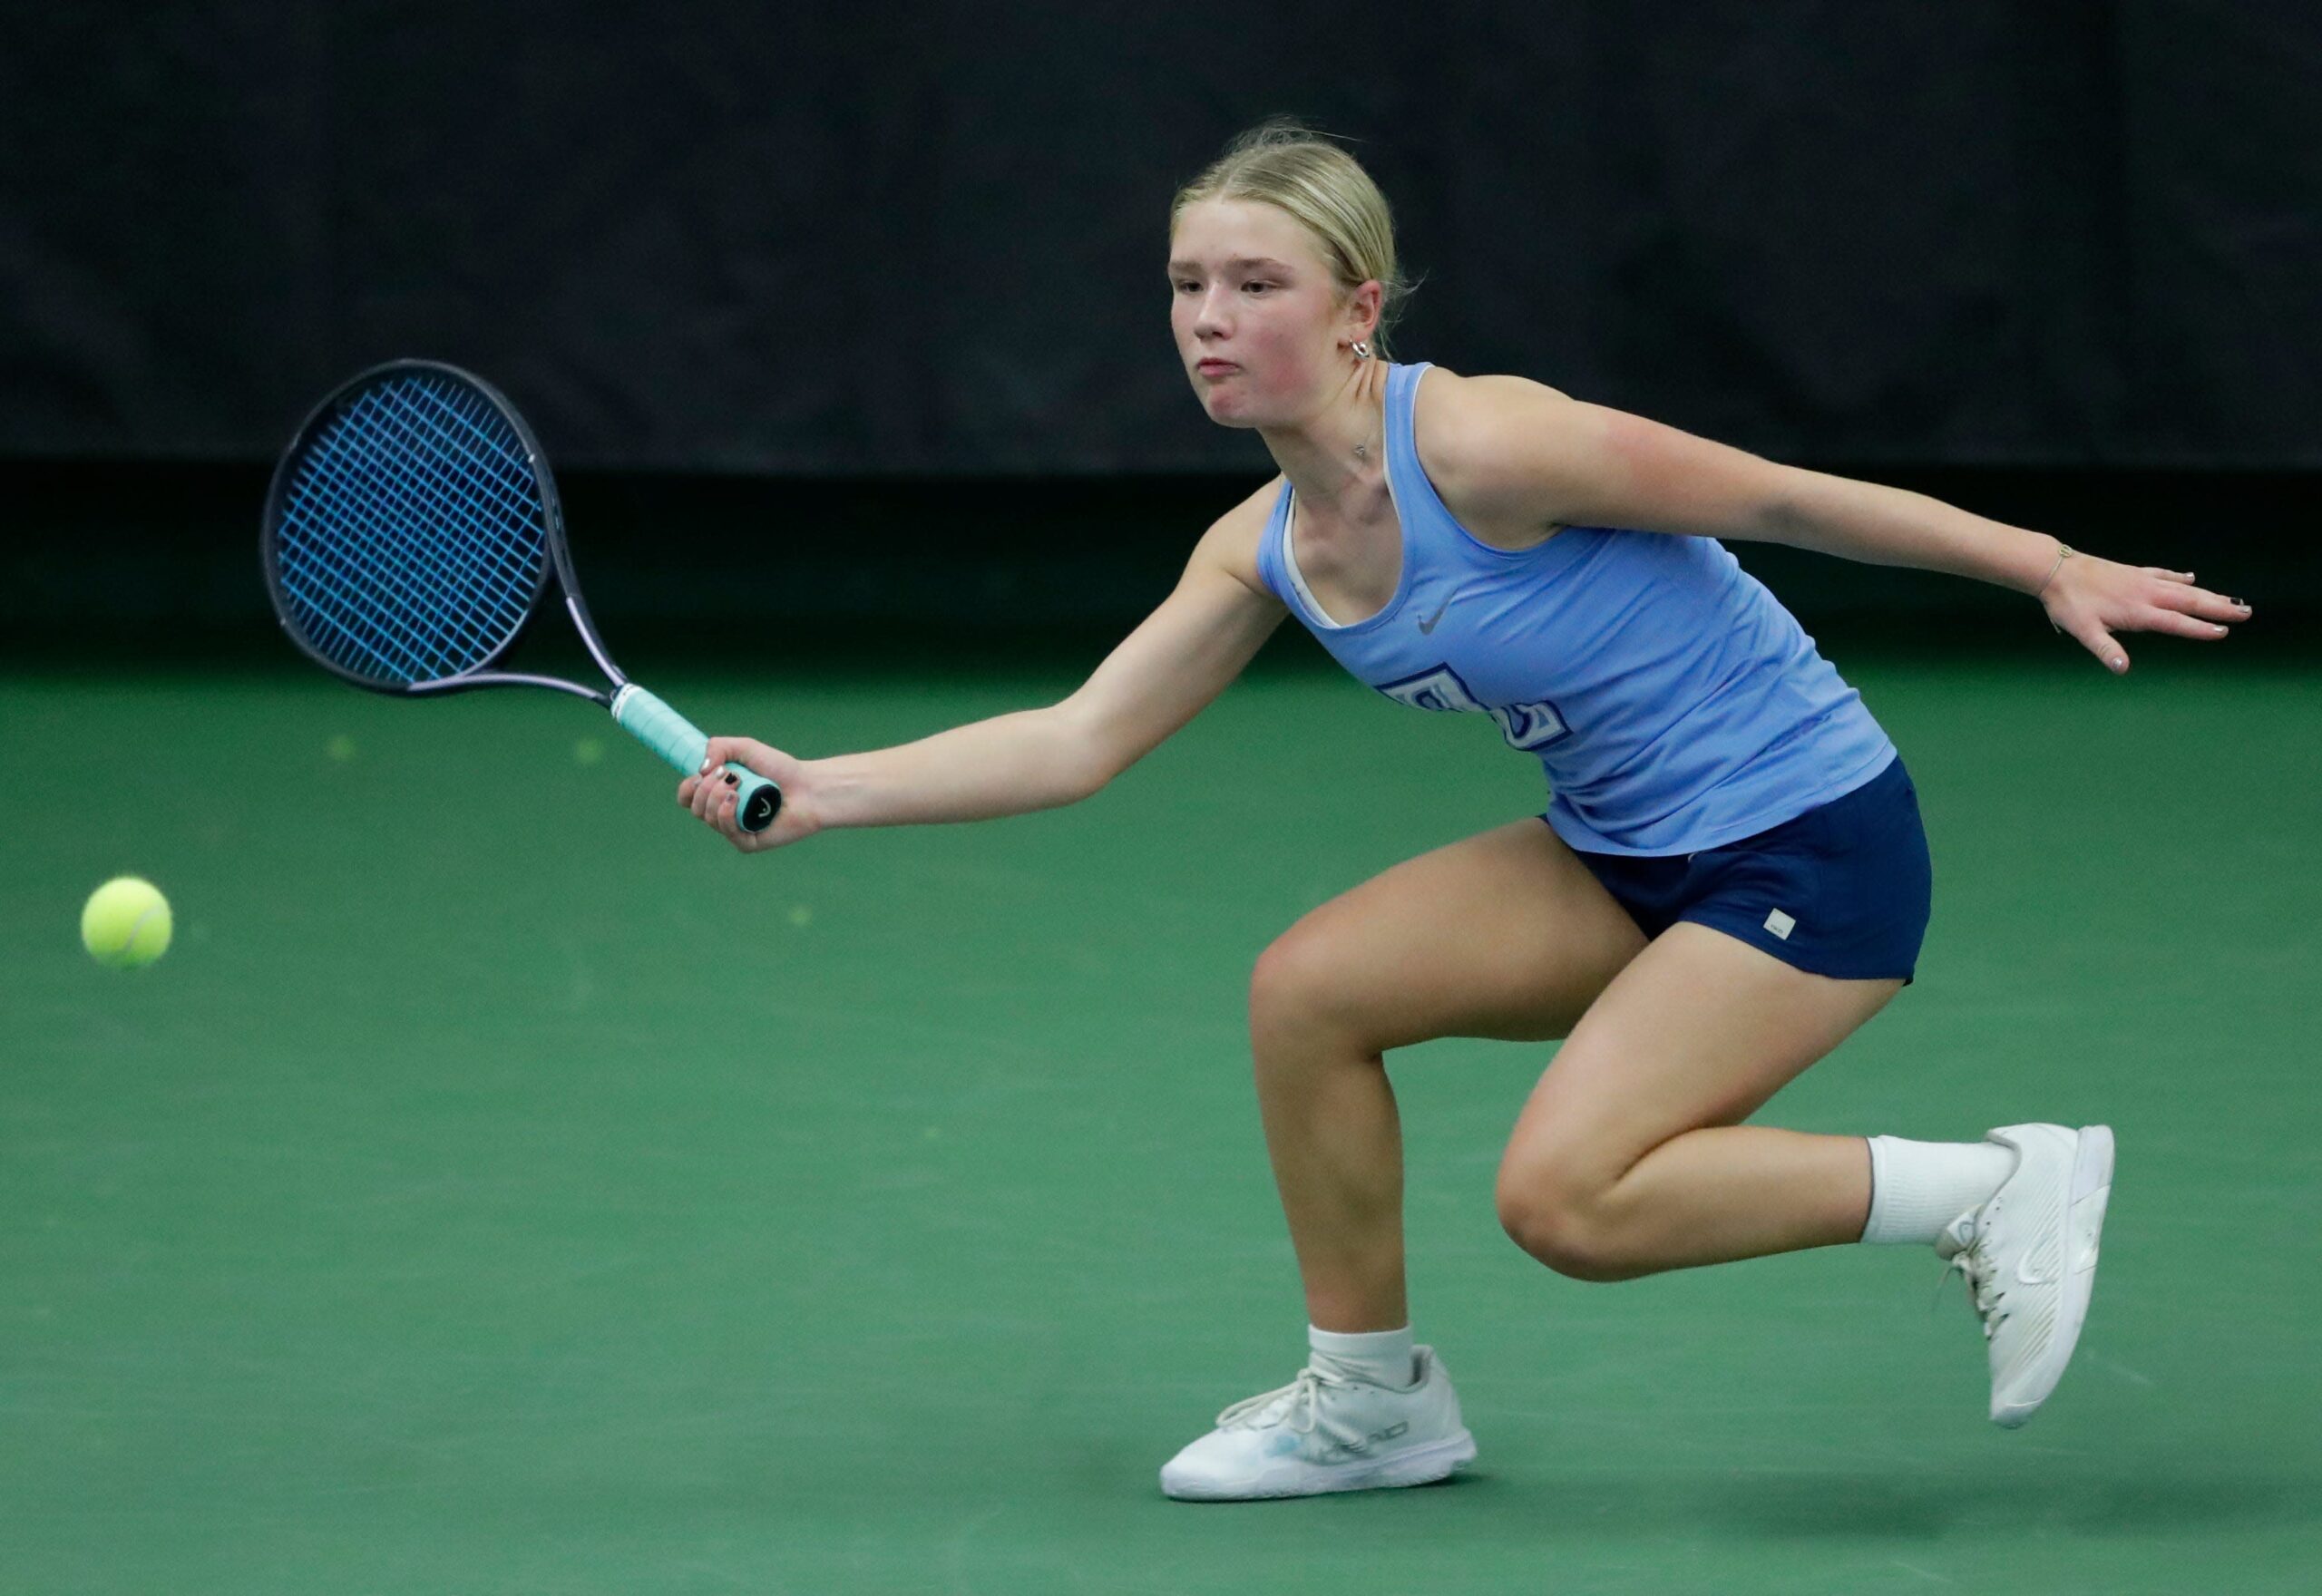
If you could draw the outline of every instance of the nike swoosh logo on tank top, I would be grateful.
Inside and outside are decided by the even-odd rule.
[[[1419,620],[1419,629],[1422,635],[1431,635],[1452,602],[1456,600],[1461,589],[1455,589],[1452,594],[1445,599],[1433,617]]]

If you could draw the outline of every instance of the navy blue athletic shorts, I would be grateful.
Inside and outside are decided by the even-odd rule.
[[[1574,851],[1650,939],[1681,920],[1703,924],[1745,941],[1802,970],[1838,978],[1912,978],[1930,912],[1932,867],[1913,784],[1899,755],[1862,787],[1760,833],[1694,854],[1640,857]]]

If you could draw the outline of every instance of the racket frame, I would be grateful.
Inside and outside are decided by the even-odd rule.
[[[445,362],[405,357],[372,366],[342,382],[308,413],[278,461],[268,487],[261,527],[262,557],[268,594],[281,628],[307,657],[343,681],[391,696],[434,696],[489,686],[513,686],[545,687],[586,698],[606,708],[629,678],[614,665],[596,632],[580,591],[567,543],[561,499],[545,455],[532,430],[508,398],[478,375]],[[360,394],[385,377],[415,374],[434,375],[470,387],[494,408],[522,443],[542,509],[546,554],[520,618],[477,666],[452,676],[415,683],[384,682],[350,670],[324,655],[290,622],[277,560],[278,529],[297,464],[304,460],[314,435]],[[551,575],[563,593],[566,608],[590,657],[608,678],[609,688],[598,689],[556,676],[490,668],[513,648],[533,619]]]

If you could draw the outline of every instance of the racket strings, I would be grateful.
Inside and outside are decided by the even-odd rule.
[[[413,520],[424,522],[431,508],[395,483],[351,473],[330,439],[310,458],[293,494],[292,508],[317,511],[321,524],[296,523],[285,530],[286,542],[300,532],[314,540],[310,556],[322,563],[314,586],[297,584],[299,596],[318,603],[318,615],[380,664],[397,673],[420,668],[422,660],[449,657],[451,643],[488,647],[490,637],[470,618],[474,612],[440,608],[441,589],[420,588],[405,567],[380,562],[376,544],[344,537],[344,529],[366,509],[365,493],[386,495]],[[340,623],[331,606],[355,618],[368,621],[378,643],[400,643],[403,651],[392,659]],[[424,637],[418,629],[432,618],[435,623]]]
[[[442,415],[463,424],[495,453],[480,457],[472,447],[459,446],[459,440],[444,427],[425,428],[420,423],[434,419],[392,406],[381,394],[366,395],[363,405],[373,407],[372,423],[405,449],[402,462],[424,474],[427,485],[437,490],[436,502],[448,499],[466,504],[478,498],[493,501],[525,531],[536,529],[541,511],[530,473],[510,452],[522,447],[512,436],[495,440],[476,428],[472,418],[424,390],[415,389],[411,397],[428,401]],[[447,476],[446,466],[462,467],[456,481]],[[483,551],[499,552],[497,545]]]
[[[408,482],[346,460],[346,434],[334,433],[322,440],[313,458],[313,486],[322,493],[334,531],[357,518],[368,494],[384,495],[404,512],[396,531],[404,535],[390,547],[418,559],[422,568],[410,575],[433,579],[434,587],[417,587],[402,567],[383,566],[374,557],[380,541],[344,540],[327,545],[328,552],[342,555],[383,587],[391,587],[414,606],[424,607],[449,591],[468,601],[465,608],[437,612],[449,622],[467,621],[468,640],[489,647],[492,637],[474,623],[476,598],[489,597],[441,558],[425,534],[428,527],[457,513],[463,484],[446,482],[439,472],[425,471],[424,440],[411,437],[406,428],[404,441],[412,451],[403,462],[421,470],[434,493],[415,493]],[[527,598],[534,574],[531,564],[509,557],[500,546],[483,548],[488,574],[496,574]],[[534,506],[524,507],[528,521],[539,513]],[[382,619],[402,618],[382,611]]]
[[[434,676],[438,663],[488,648],[490,638],[476,622],[459,618],[469,612],[444,609],[442,591],[419,587],[408,567],[381,561],[376,546],[345,535],[347,520],[366,507],[361,495],[377,485],[349,479],[337,461],[317,458],[292,505],[321,513],[325,520],[307,527],[304,540],[286,528],[284,550],[308,561],[286,560],[285,589],[311,608],[300,616],[327,625],[345,647],[331,657],[352,668],[357,663],[346,651],[358,652],[394,679],[418,680]]]
[[[481,488],[495,498],[511,515],[530,525],[537,522],[541,508],[520,441],[503,428],[497,434],[478,424],[478,412],[501,421],[497,412],[484,412],[483,400],[465,394],[474,410],[463,410],[426,387],[414,384],[408,397],[425,403],[434,414],[463,430],[474,443],[458,449],[459,457],[470,467],[464,485]],[[457,444],[457,435],[449,428],[440,426],[426,437],[427,443]],[[396,413],[389,418],[401,426],[405,436],[415,436],[406,416]]]
[[[381,473],[382,483],[395,491],[415,516],[446,516],[460,531],[485,531],[485,540],[466,541],[457,552],[480,556],[486,573],[495,569],[512,584],[530,584],[543,540],[542,511],[521,443],[511,432],[495,438],[476,426],[474,419],[415,382],[405,393],[372,393],[362,401],[363,419],[401,446],[396,453],[380,453],[383,465],[403,468],[429,492],[414,494],[411,482]],[[493,526],[473,514],[481,499],[503,511],[502,525],[518,535],[513,539],[490,537]],[[444,418],[461,423],[493,453],[480,457],[444,426],[424,424]],[[415,551],[431,559],[431,570],[458,579],[462,572],[436,559],[443,540],[415,544]],[[424,401],[434,414],[416,414],[404,400]],[[445,468],[460,466],[456,478]]]
[[[405,375],[384,381],[332,418],[309,442],[285,497],[277,569],[298,626],[324,656],[356,674],[407,683],[449,676],[485,662],[520,627],[537,590],[547,543],[546,515],[528,453],[494,404],[450,380]]]

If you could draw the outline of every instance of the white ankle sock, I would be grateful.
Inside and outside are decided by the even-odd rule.
[[[1398,1390],[1412,1387],[1417,1378],[1412,1333],[1409,1326],[1396,1330],[1368,1333],[1333,1333],[1310,1326],[1311,1362],[1323,1372]]]
[[[1861,1240],[1867,1243],[1932,1243],[1952,1220],[1988,1201],[2014,1171],[2017,1158],[2013,1150],[1994,1143],[1936,1143],[1878,1135],[1868,1139],[1873,1172],[1869,1215]]]

